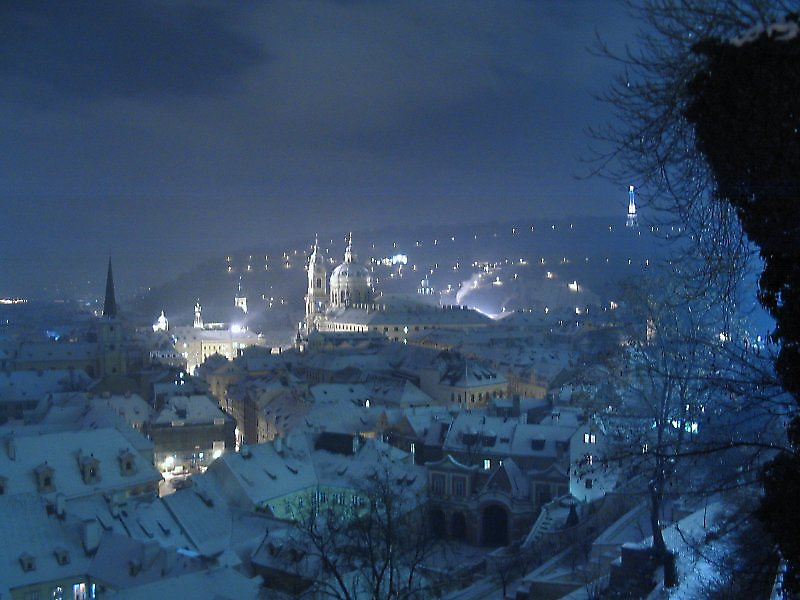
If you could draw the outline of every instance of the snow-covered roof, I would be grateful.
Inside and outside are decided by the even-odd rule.
[[[366,325],[371,327],[394,326],[402,325],[411,327],[418,326],[441,327],[481,327],[490,323],[490,319],[478,312],[464,307],[434,307],[421,304],[412,306],[398,307],[376,305],[376,309],[368,309],[349,307],[329,310],[326,314],[326,320],[333,323],[356,324]]]
[[[125,535],[107,531],[103,536],[88,571],[94,580],[100,581],[118,593],[128,590],[136,590],[150,583],[173,579],[183,574],[200,571],[204,566],[199,557],[191,557],[179,552],[174,548],[162,548],[156,540],[142,541]]]
[[[193,547],[203,556],[214,557],[219,555],[228,548],[230,543],[234,518],[222,495],[210,485],[209,478],[193,477],[191,486],[163,497],[162,502],[179,526],[179,530],[190,540]]]
[[[151,407],[142,397],[137,394],[118,394],[107,397],[93,398],[90,402],[94,409],[107,408],[113,411],[120,416],[128,423],[144,423],[149,421],[151,411]]]
[[[178,343],[186,341],[225,342],[233,342],[242,343],[247,342],[251,344],[263,344],[264,340],[263,336],[245,329],[202,329],[189,326],[180,326],[172,329],[171,332],[175,337]]]
[[[68,499],[121,490],[157,483],[161,478],[160,474],[129,442],[122,433],[112,428],[105,428],[26,435],[25,428],[17,428],[12,436],[6,436],[0,456],[0,471],[7,479],[5,494],[13,495],[39,492],[36,470],[46,468],[52,470],[52,486],[41,493],[51,496],[62,494]],[[85,460],[96,461],[96,470],[98,477],[85,482],[80,463]],[[121,458],[124,454],[132,460],[132,469],[123,473]]]
[[[232,418],[222,410],[216,400],[206,395],[196,395],[184,396],[174,395],[169,397],[162,409],[153,420],[153,425],[170,425],[176,422],[181,422],[186,425],[207,424],[220,420],[220,424]]]
[[[63,580],[82,575],[87,572],[90,560],[85,553],[82,543],[82,528],[80,523],[71,518],[60,519],[48,514],[46,500],[34,492],[0,496],[0,533],[4,542],[0,547],[0,597],[12,598],[11,590],[40,583]],[[24,557],[30,557],[32,569],[26,570],[22,563]],[[62,564],[58,560],[57,551],[61,552],[68,560]]]
[[[0,372],[0,401],[10,400],[34,399],[39,400],[44,398],[47,394],[82,389],[86,389],[93,382],[83,370],[73,370],[61,369],[59,370],[22,370],[7,372]]]
[[[98,355],[98,344],[87,342],[23,342],[19,347],[17,354],[17,362],[48,362],[81,360],[86,361],[94,360]]]
[[[179,574],[173,577],[165,578],[115,592],[112,597],[119,600],[150,600],[154,598],[202,598],[256,600],[261,597],[262,577],[249,578],[238,570],[228,567],[218,568]]]
[[[500,489],[505,491],[514,497],[519,498],[526,498],[530,496],[530,482],[526,474],[516,463],[511,457],[503,460],[501,464],[492,471],[484,486],[486,490]]]
[[[212,477],[221,495],[234,505],[245,507],[269,506],[274,509],[276,503],[285,497],[306,491],[311,492],[321,486],[359,490],[365,488],[366,478],[382,465],[391,465],[394,475],[403,480],[403,484],[416,493],[424,487],[424,474],[420,467],[408,463],[409,454],[374,439],[368,439],[358,446],[353,454],[339,454],[320,449],[312,450],[310,437],[304,435],[292,435],[274,442],[249,446],[237,453],[226,453],[210,465],[204,477]]]
[[[226,452],[209,466],[207,473],[217,480],[220,492],[230,502],[236,505],[256,507],[265,506],[278,499],[301,491],[313,488],[317,485],[317,477],[310,454],[309,442],[305,436],[290,436],[289,440],[282,440],[279,444],[267,443],[244,447],[238,452]]]
[[[578,426],[563,426],[555,424],[545,425],[522,423],[514,419],[502,417],[487,416],[481,412],[460,412],[455,418],[446,437],[443,447],[444,452],[467,452],[471,449],[480,448],[481,454],[500,457],[546,457],[555,458],[567,450],[569,441]]]

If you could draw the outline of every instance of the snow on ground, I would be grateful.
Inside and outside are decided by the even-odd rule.
[[[648,597],[648,600],[699,598],[706,597],[710,589],[715,589],[725,582],[730,575],[721,566],[724,560],[735,548],[730,536],[717,537],[720,525],[725,516],[726,506],[721,502],[714,502],[686,517],[663,531],[664,539],[668,548],[675,553],[678,576],[678,586],[668,589],[663,587],[663,572],[656,573],[656,581],[661,582]],[[651,545],[652,537],[643,544]]]

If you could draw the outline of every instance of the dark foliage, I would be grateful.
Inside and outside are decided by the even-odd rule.
[[[791,15],[786,22],[769,28],[756,37],[733,43],[727,40],[707,39],[695,46],[695,51],[706,60],[689,85],[689,102],[684,115],[695,128],[697,143],[713,173],[718,198],[734,207],[748,236],[758,247],[765,266],[759,281],[759,300],[777,321],[773,336],[781,345],[775,367],[784,386],[800,403],[800,93],[800,36],[791,34],[797,23],[797,15]],[[759,513],[789,563],[786,586],[800,592],[800,518],[795,507],[800,484],[800,440],[796,434],[800,427],[796,417],[789,430],[790,448],[767,465],[763,475],[765,497]]]

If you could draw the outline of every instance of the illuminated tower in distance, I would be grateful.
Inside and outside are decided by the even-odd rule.
[[[234,300],[235,307],[241,309],[246,315],[248,311],[247,304],[247,299],[242,290],[242,278],[240,275],[237,290]]]
[[[204,325],[202,315],[202,309],[200,303],[198,299],[195,305],[194,314],[194,320],[193,327],[197,329],[203,329]]]
[[[628,208],[626,226],[629,227],[638,227],[638,220],[636,211],[634,186],[630,184],[629,189],[629,204]]]
[[[305,298],[306,304],[305,330],[306,334],[310,333],[315,327],[315,320],[325,309],[327,298],[327,275],[324,258],[318,246],[318,240],[315,236],[314,246],[307,265],[308,283],[307,293]]]

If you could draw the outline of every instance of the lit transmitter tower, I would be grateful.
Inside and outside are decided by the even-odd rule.
[[[627,216],[626,227],[638,227],[638,221],[635,202],[635,193],[634,186],[630,184],[629,189],[629,202]]]

